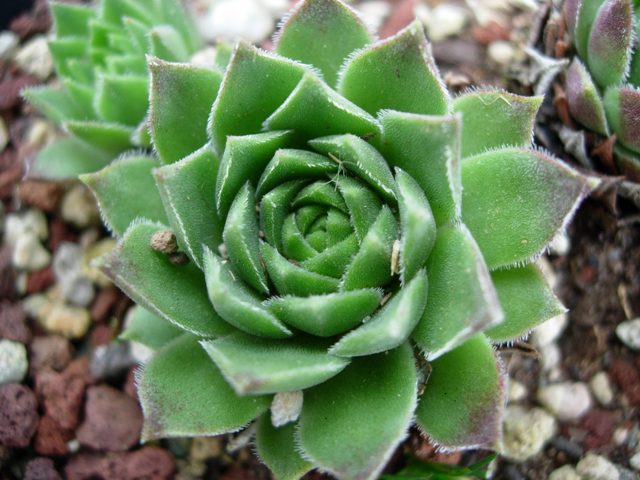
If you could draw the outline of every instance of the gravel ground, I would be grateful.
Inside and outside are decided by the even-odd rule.
[[[135,345],[115,341],[132,303],[89,265],[91,260],[114,244],[102,228],[93,199],[83,186],[24,179],[24,171],[36,151],[60,133],[20,100],[19,91],[23,87],[51,80],[52,66],[45,43],[49,21],[45,0],[37,0],[32,10],[12,18],[0,34],[0,227],[3,239],[0,249],[0,477],[33,479],[148,478],[268,479],[270,474],[252,457],[246,433],[224,438],[182,439],[139,445],[142,416],[134,391],[133,372],[149,353]],[[605,194],[584,203],[568,233],[557,241],[543,263],[569,313],[546,322],[525,341],[501,349],[510,374],[503,455],[490,466],[495,479],[636,479],[640,470],[640,319],[640,231],[638,209],[624,200],[615,206]],[[434,53],[449,86],[456,92],[473,85],[492,84],[531,94],[522,81],[539,73],[522,48],[528,41],[537,6],[533,0],[493,0],[441,1],[376,0],[355,3],[384,37],[395,32],[416,15],[423,20],[434,43]],[[288,0],[218,0],[212,8],[210,1],[192,0],[203,33],[246,37],[268,48],[277,17],[288,8]],[[414,432],[389,463],[388,472],[398,470],[409,456],[454,464],[474,462],[489,452],[442,454]],[[327,478],[313,472],[307,478]]]

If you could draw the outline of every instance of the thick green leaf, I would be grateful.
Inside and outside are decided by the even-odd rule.
[[[592,0],[586,1],[582,0],[577,10],[577,18],[575,22],[574,43],[581,59],[588,59],[588,45],[593,24],[595,21],[599,9],[606,0]]]
[[[215,197],[216,206],[219,213],[226,214],[233,200],[240,189],[249,179],[254,186],[258,181],[261,174],[278,149],[285,148],[291,139],[291,131],[277,131],[252,135],[238,136],[233,136],[226,139],[227,143],[219,168],[216,182]]]
[[[382,206],[382,202],[378,196],[370,189],[359,181],[351,177],[341,175],[336,178],[336,184],[347,206],[351,222],[355,234],[359,242],[363,240],[367,233],[378,217]]]
[[[22,95],[27,101],[35,106],[47,117],[57,123],[70,119],[84,119],[84,113],[71,98],[67,91],[52,87],[31,87],[22,91]]]
[[[295,440],[295,425],[291,424],[276,428],[272,425],[268,414],[264,414],[257,422],[256,439],[256,446],[257,454],[262,461],[272,472],[276,480],[298,480],[308,471],[313,468],[313,464],[302,458],[298,450]]]
[[[346,357],[370,355],[390,350],[397,347],[406,341],[421,318],[427,301],[428,284],[426,272],[421,270],[403,287],[369,320],[363,325],[346,335],[328,351],[332,354]]]
[[[360,244],[360,249],[347,268],[341,282],[341,290],[350,290],[374,287],[384,287],[391,279],[392,251],[394,242],[398,236],[398,229],[396,220],[388,207],[384,205],[377,219]]]
[[[425,193],[438,225],[443,225],[459,219],[461,203],[460,148],[462,125],[460,117],[435,117],[388,111],[380,115],[384,133],[380,151],[391,166],[399,167],[413,177]]]
[[[300,191],[293,201],[291,206],[298,208],[309,205],[314,206],[321,206],[338,209],[343,212],[347,212],[347,208],[343,199],[335,187],[328,182],[324,181],[317,181],[300,190]]]
[[[82,38],[67,37],[65,38],[60,38],[49,41],[48,46],[55,69],[59,77],[65,77],[71,74],[68,64],[69,61],[73,59],[83,59],[85,58],[88,46],[86,39]]]
[[[255,196],[252,188],[248,182],[240,191],[232,204],[225,222],[223,233],[223,238],[228,256],[236,274],[254,289],[265,294],[270,293],[265,273],[261,264],[259,246],[258,219],[256,213],[256,207]]]
[[[609,123],[613,131],[617,136],[619,141],[627,148],[632,150],[637,153],[640,153],[640,117],[639,113],[640,97],[640,90],[632,86],[610,87],[605,94],[604,101],[605,109]]]
[[[525,97],[498,90],[480,90],[467,93],[456,98],[453,104],[454,112],[462,114],[463,125],[462,136],[461,152],[462,158],[492,149],[506,146],[525,147],[531,145],[533,138],[533,130],[536,114],[543,100],[543,96],[533,97]]]
[[[64,126],[71,134],[90,145],[104,151],[110,155],[115,156],[131,147],[131,143],[130,138],[132,133],[132,129],[123,125],[103,122],[91,121],[70,121],[63,124]]]
[[[153,221],[167,223],[166,217],[161,199],[155,186],[152,170],[157,164],[153,157],[140,155],[125,156],[97,172],[81,176],[81,180],[91,188],[98,201],[103,220],[109,229],[119,236],[125,232],[133,220],[140,217]]]
[[[542,252],[567,221],[583,198],[590,190],[587,179],[566,165],[537,150],[509,148],[485,153],[465,159],[462,165],[463,202],[462,217],[477,242],[488,265],[492,269],[520,264],[530,261]]]
[[[495,448],[501,437],[502,425],[501,413],[504,407],[504,381],[505,373],[488,340],[482,334],[478,334],[460,346],[431,363],[432,370],[417,410],[417,418],[420,428],[437,444],[445,448],[457,449],[462,448]]]
[[[381,291],[373,289],[362,289],[323,295],[317,295],[306,297],[285,296],[270,299],[267,304],[270,311],[285,323],[310,334],[324,337],[333,336],[346,331],[358,325],[378,308],[381,297]]]
[[[282,251],[282,231],[285,219],[289,215],[291,203],[298,193],[304,186],[306,182],[293,180],[282,184],[263,196],[260,205],[260,228],[264,233],[266,241],[273,246],[279,251]]]
[[[204,253],[204,269],[209,297],[215,309],[222,318],[239,329],[251,334],[271,338],[285,338],[292,335],[291,331],[263,306],[259,297],[233,275],[228,266],[223,263],[221,259],[206,249]]]
[[[446,88],[440,77],[431,53],[431,48],[425,37],[422,23],[415,21],[396,35],[359,51],[346,62],[339,75],[338,90],[341,94],[373,115],[384,109],[392,109],[404,112],[433,115],[444,115],[449,113],[450,101]]]
[[[150,124],[154,147],[162,163],[168,164],[177,161],[202,147],[207,141],[207,124],[210,111],[221,81],[221,75],[216,71],[191,65],[164,62],[158,59],[150,59],[148,64],[150,72]]]
[[[300,262],[309,258],[313,258],[318,252],[309,244],[298,227],[295,217],[295,214],[291,213],[284,221],[282,232],[283,246],[282,248],[283,254],[286,258]]]
[[[608,135],[608,129],[603,102],[599,92],[587,70],[576,57],[567,71],[566,76],[566,95],[569,108],[571,115],[579,122],[590,129],[595,131],[603,135]]]
[[[262,256],[266,266],[267,271],[277,291],[281,295],[287,295],[306,296],[333,293],[337,291],[339,281],[334,278],[308,271],[305,269],[289,262],[286,258],[282,257],[276,249],[267,243],[262,243],[261,248]]]
[[[288,129],[295,130],[298,137],[304,140],[330,135],[350,133],[356,135],[369,137],[380,134],[380,128],[376,120],[359,107],[347,100],[329,87],[314,73],[310,72],[305,74],[300,82],[285,101],[264,123],[264,129],[269,130],[283,130]]]
[[[151,236],[164,227],[147,222],[139,222],[131,225],[114,250],[99,259],[99,266],[114,282],[122,290],[137,303],[153,313],[169,321],[182,329],[200,336],[213,337],[228,333],[232,329],[216,313],[210,304],[204,279],[201,271],[191,263],[179,266],[173,265],[164,254],[154,251],[150,245]]]
[[[342,373],[324,383],[305,392],[303,408],[299,423],[298,438],[305,457],[321,468],[341,478],[368,480],[376,478],[398,445],[404,438],[412,421],[416,405],[417,385],[417,373],[411,348],[406,344],[387,353],[354,360]]]
[[[170,25],[157,25],[151,29],[148,34],[149,43],[148,54],[167,61],[176,62],[188,62],[190,55],[186,45],[177,30]]]
[[[88,23],[90,19],[95,18],[96,14],[94,9],[86,6],[78,5],[72,5],[64,3],[54,2],[49,2],[54,24],[54,31],[57,37],[74,36],[84,37],[89,35]]]
[[[320,70],[329,85],[336,86],[338,71],[345,59],[350,53],[372,42],[372,38],[363,22],[354,11],[341,1],[333,0],[308,0],[299,3],[290,14],[283,25],[276,40],[276,51],[283,56],[314,66]]]
[[[100,7],[99,17],[110,24],[117,25],[122,24],[122,17],[128,16],[148,24],[152,22],[152,11],[147,7],[146,12],[144,6],[145,2],[128,0],[103,0]]]
[[[479,249],[471,235],[463,224],[439,228],[435,244],[427,263],[427,269],[430,284],[426,308],[423,317],[413,333],[413,338],[429,360],[434,359],[454,348],[475,334],[502,321],[503,314],[487,268]]]
[[[102,75],[98,80],[96,88],[95,109],[102,118],[107,121],[136,127],[143,119],[147,113],[148,103],[147,97],[148,93],[148,81],[146,77],[130,76]]]
[[[322,252],[317,254],[313,257],[303,261],[302,264],[306,269],[323,275],[327,275],[336,278],[342,277],[347,267],[358,250],[358,245],[357,238],[353,234],[334,244],[329,244]],[[328,243],[331,243],[332,239],[328,238],[328,234],[326,234]]]
[[[505,319],[503,323],[486,331],[486,335],[494,342],[506,342],[526,335],[539,324],[566,311],[551,289],[540,271],[533,263],[527,266],[505,270],[499,270],[492,272],[491,276],[498,295],[499,300],[505,314]]]
[[[406,283],[424,266],[435,242],[436,234],[436,226],[434,217],[426,197],[417,182],[407,173],[398,169],[396,175],[396,179],[398,187],[398,196],[400,219],[400,249],[399,266],[401,282]]]
[[[180,33],[181,37],[189,51],[194,52],[202,47],[202,39],[198,28],[193,21],[188,11],[182,3],[174,0],[155,0],[157,16],[163,22],[171,25]]]
[[[107,154],[73,138],[62,138],[51,143],[38,152],[34,162],[30,165],[29,176],[37,178],[58,179],[75,179],[79,175],[96,171],[108,164],[112,157]]]
[[[119,338],[140,343],[154,350],[161,348],[185,332],[164,319],[137,305],[129,310],[126,319],[125,329],[119,336]]]
[[[327,344],[313,339],[300,338],[281,340],[264,339],[238,332],[220,339],[201,341],[201,345],[221,370],[227,380],[239,395],[265,394],[301,390],[317,385],[336,375],[348,365],[349,361],[327,354]]]
[[[222,240],[223,222],[219,217],[213,201],[217,173],[219,162],[211,147],[207,145],[179,162],[163,166],[154,171],[157,186],[171,225],[177,238],[179,245],[198,266],[202,267],[203,247],[208,247],[215,251]],[[198,211],[198,216],[192,213]]]
[[[636,39],[633,6],[632,2],[627,0],[606,0],[601,6],[591,29],[588,46],[588,64],[591,72],[597,83],[604,87],[607,86],[620,84],[627,76]]]
[[[143,441],[160,438],[194,436],[211,436],[240,430],[252,420],[268,409],[270,401],[269,396],[253,396],[241,397],[235,394],[218,369],[198,344],[197,339],[189,335],[183,335],[161,350],[145,366],[138,377],[138,392],[144,415],[144,423],[142,437]]]
[[[237,45],[225,74],[219,94],[212,108],[209,130],[214,145],[220,153],[224,150],[228,135],[244,135],[260,132],[264,121],[283,103],[298,83],[306,70],[304,66],[287,59],[260,50],[244,42]]]
[[[395,184],[392,174],[386,161],[375,148],[361,138],[349,134],[324,137],[316,139],[309,142],[312,147],[322,153],[333,157],[340,164],[370,185],[376,192],[393,205],[396,203]]]

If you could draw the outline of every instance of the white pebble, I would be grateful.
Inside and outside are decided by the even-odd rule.
[[[538,401],[560,420],[575,420],[580,418],[591,408],[592,402],[588,387],[583,383],[575,383],[565,382],[550,385],[539,389],[537,397]]]
[[[517,402],[523,400],[527,395],[527,390],[525,386],[521,383],[515,380],[509,380],[508,399],[509,402]]]
[[[506,41],[493,41],[488,47],[488,55],[490,59],[499,65],[504,67],[510,64],[515,54],[515,50],[512,44]]]
[[[43,212],[37,209],[30,209],[24,212],[10,214],[6,216],[5,233],[5,242],[12,247],[22,235],[26,233],[33,233],[39,240],[43,241],[47,239],[48,235],[48,226],[46,218]]]
[[[18,269],[28,271],[35,271],[40,270],[49,265],[51,258],[51,254],[45,249],[36,236],[31,233],[25,233],[17,240],[14,246],[12,259],[14,266]]]
[[[640,318],[636,318],[636,319],[620,322],[616,328],[616,334],[620,341],[632,350],[640,350]]]
[[[549,245],[549,249],[554,255],[561,256],[565,256],[569,253],[571,245],[569,237],[565,230],[562,230],[555,236]]]
[[[373,0],[360,3],[356,6],[358,11],[366,25],[373,31],[378,31],[383,24],[385,19],[388,17],[391,12],[391,5],[387,2],[383,0]]]
[[[231,40],[242,38],[254,43],[259,43],[271,36],[275,23],[274,15],[264,6],[254,0],[220,0],[211,7],[209,11],[201,20],[200,29],[206,40],[212,41],[219,37]]]
[[[457,35],[464,29],[468,16],[468,11],[463,7],[447,3],[442,3],[433,8],[427,20],[426,26],[430,39],[436,42],[444,39],[448,37]]]
[[[629,459],[629,463],[631,467],[635,470],[640,471],[640,451],[636,453]]]
[[[610,461],[603,457],[589,452],[586,456],[579,461],[577,465],[576,470],[583,480],[618,480],[620,476],[618,471],[614,465]]]
[[[544,372],[549,372],[556,368],[560,364],[561,356],[561,352],[559,346],[555,343],[551,343],[544,346],[539,350],[540,356],[540,363],[542,368]]]
[[[570,465],[565,465],[553,471],[549,476],[549,480],[582,480],[580,474],[579,476],[574,467]]]
[[[34,37],[23,46],[19,50],[13,59],[23,72],[30,74],[41,80],[46,80],[51,74],[53,70],[53,62],[45,36],[40,35]]]
[[[541,452],[547,442],[552,438],[556,431],[556,422],[554,418],[542,409],[538,408],[534,408],[528,411],[518,406],[509,406],[506,411],[504,422],[504,428],[503,441],[501,449],[502,455],[516,462],[523,462]]]
[[[0,32],[0,59],[7,60],[11,60],[13,57],[19,43],[19,37],[14,33],[8,30]]]
[[[4,151],[9,142],[9,134],[5,123],[3,119],[0,116],[0,153]]]
[[[602,405],[607,406],[612,402],[613,398],[613,391],[607,374],[603,371],[596,373],[590,381],[589,385],[597,401]]]
[[[196,66],[207,68],[216,68],[216,49],[213,47],[206,47],[193,54],[190,60],[190,63]]]
[[[15,383],[21,382],[25,377],[28,367],[27,354],[25,346],[21,343],[4,339],[0,341],[0,384]]]
[[[620,427],[615,430],[613,434],[613,441],[615,445],[620,446],[624,445],[628,441],[629,437],[629,429],[622,427]]]
[[[83,185],[77,185],[66,193],[62,200],[60,208],[60,214],[64,221],[73,225],[81,229],[98,224],[101,216],[100,215],[93,196],[89,190]]]
[[[272,423],[275,427],[279,427],[294,421],[297,420],[301,412],[303,401],[303,391],[292,391],[290,392],[281,392],[276,394],[272,400],[271,409],[271,415]]]
[[[563,313],[544,322],[537,327],[533,332],[531,336],[531,343],[537,348],[541,348],[557,340],[565,329],[568,323],[568,316]]]

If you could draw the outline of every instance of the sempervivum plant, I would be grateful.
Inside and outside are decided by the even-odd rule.
[[[144,147],[149,145],[147,129],[144,123],[148,107],[148,76],[145,54],[150,54],[169,61],[187,61],[200,44],[197,32],[178,0],[103,0],[98,7],[51,2],[55,37],[48,43],[60,85],[28,89],[24,93],[25,97],[51,119],[62,126],[71,136],[54,143],[41,151],[33,166],[35,174],[51,177],[69,177],[98,170],[120,153],[133,147]]]
[[[279,478],[295,478],[315,467],[346,479],[374,479],[413,423],[444,448],[496,447],[499,442],[505,377],[492,345],[518,338],[562,309],[534,262],[591,188],[587,178],[530,146],[533,121],[541,100],[490,90],[472,91],[452,100],[438,74],[420,23],[414,23],[390,39],[375,42],[356,14],[339,0],[308,0],[301,2],[284,23],[271,53],[239,42],[224,74],[190,65],[151,60],[150,126],[156,158],[127,157],[83,179],[95,192],[109,226],[120,238],[117,248],[99,261],[104,271],[141,307],[133,314],[124,336],[156,350],[138,376],[138,389],[145,416],[143,439],[221,434],[240,430],[256,419],[257,453]]]
[[[575,58],[567,73],[566,93],[571,115],[584,126],[604,136],[615,134],[617,141],[615,147],[619,168],[636,180],[640,180],[640,89],[640,55],[637,51],[638,3],[631,0],[568,0],[565,4],[565,15],[579,58]]]

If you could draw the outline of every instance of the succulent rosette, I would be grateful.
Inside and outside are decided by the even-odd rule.
[[[640,180],[640,89],[640,56],[637,51],[637,33],[639,17],[639,5],[631,0],[567,0],[565,4],[565,18],[579,57],[573,60],[566,77],[566,96],[572,116],[584,126],[603,136],[615,135],[617,140],[615,148],[619,168],[636,180]]]
[[[54,37],[48,44],[60,85],[30,88],[24,91],[24,97],[50,119],[63,126],[69,136],[53,143],[41,151],[32,166],[32,175],[57,178],[67,178],[98,170],[122,152],[132,148],[150,146],[145,119],[148,108],[148,74],[145,54],[149,54],[168,61],[187,61],[201,44],[197,30],[178,0],[102,0],[97,7],[55,2],[50,4],[54,25]]]
[[[107,224],[120,239],[116,248],[99,261],[103,269],[138,305],[123,336],[156,350],[138,375],[138,390],[145,417],[143,439],[211,435],[238,431],[257,419],[256,451],[278,478],[291,479],[315,467],[346,479],[375,479],[413,424],[443,448],[498,447],[506,377],[493,345],[523,337],[537,324],[564,311],[534,263],[592,186],[587,178],[531,146],[533,121],[542,98],[526,98],[495,90],[471,91],[452,100],[436,69],[421,24],[415,22],[391,38],[376,42],[355,12],[339,0],[305,0],[288,16],[276,38],[274,53],[239,42],[224,73],[189,65],[151,59],[150,132],[157,158],[130,155],[82,179],[94,190]]]

